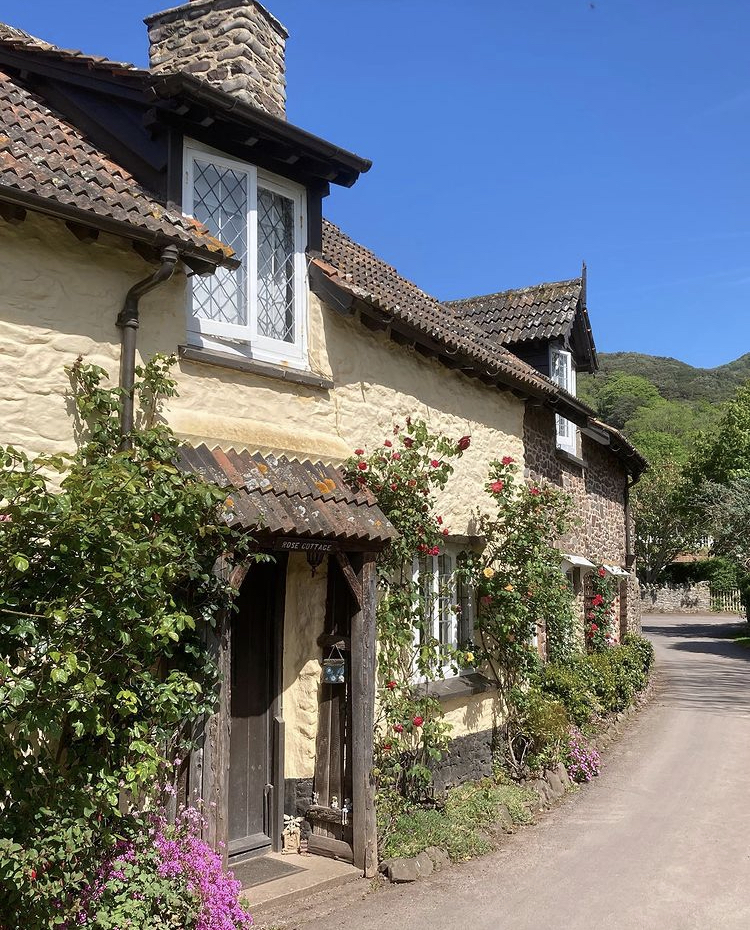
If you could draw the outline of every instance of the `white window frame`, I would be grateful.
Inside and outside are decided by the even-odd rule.
[[[550,375],[551,379],[570,394],[576,397],[576,373],[571,352],[556,346],[550,346],[549,353]],[[575,455],[577,454],[577,428],[575,424],[556,413],[555,417],[556,429],[556,447]],[[556,366],[555,362],[556,357],[563,361],[564,378],[555,377]]]
[[[245,298],[246,324],[232,324],[209,320],[198,316],[193,307],[193,288],[188,292],[187,339],[193,344],[230,354],[297,368],[307,368],[307,322],[306,191],[303,186],[264,171],[251,164],[237,160],[194,140],[185,139],[183,154],[183,213],[192,216],[194,207],[194,166],[196,158],[245,175],[248,180],[248,209],[246,234],[248,254],[247,281]],[[293,344],[258,334],[258,224],[257,195],[259,187],[290,199],[294,206],[294,320],[296,340]]]
[[[432,573],[432,607],[431,614],[428,618],[428,631],[433,640],[440,641],[440,603],[441,586],[440,563],[441,556],[447,556],[451,561],[450,579],[447,593],[448,609],[451,615],[451,631],[450,640],[445,645],[455,649],[462,645],[457,639],[463,618],[459,612],[451,608],[459,605],[456,569],[458,557],[467,547],[449,543],[443,546],[439,555],[415,557],[412,566],[412,576],[415,583],[420,584],[420,559],[431,561]],[[443,678],[451,678],[471,671],[468,667],[455,670],[452,662],[447,662],[441,667]],[[473,592],[469,592],[468,597],[472,638],[476,619],[476,606]],[[415,629],[414,642],[415,650],[420,644],[420,632]],[[426,677],[418,680],[427,681]]]

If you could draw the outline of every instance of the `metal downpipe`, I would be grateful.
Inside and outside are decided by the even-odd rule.
[[[139,326],[139,300],[146,294],[171,278],[178,260],[178,249],[174,246],[166,246],[161,255],[161,265],[154,274],[136,283],[127,293],[123,307],[117,318],[116,325],[122,330],[119,386],[123,391],[123,395],[120,420],[121,448],[125,449],[130,447],[129,435],[132,431],[134,422],[134,388],[137,333]]]

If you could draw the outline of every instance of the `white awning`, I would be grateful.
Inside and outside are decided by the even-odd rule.
[[[616,576],[622,576],[629,577],[630,573],[618,566],[604,564],[603,566],[606,571],[610,574]]]
[[[591,561],[584,557],[573,554],[562,553],[562,558],[563,564],[567,563],[574,566],[592,568],[597,567]]]

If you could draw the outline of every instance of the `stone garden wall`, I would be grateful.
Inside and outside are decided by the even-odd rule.
[[[644,613],[705,613],[711,611],[711,599],[709,582],[701,582],[695,585],[641,585],[641,608]]]

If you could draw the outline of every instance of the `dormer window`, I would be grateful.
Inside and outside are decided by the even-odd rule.
[[[303,187],[192,142],[186,144],[183,201],[184,211],[202,222],[219,239],[232,247],[242,264],[238,269],[219,268],[214,275],[192,278],[188,323],[189,338],[198,345],[275,363],[305,368],[306,356],[305,224],[304,219],[305,191]]]
[[[562,388],[575,397],[576,391],[576,373],[572,361],[572,353],[558,347],[550,346],[550,371],[551,379]],[[556,439],[557,447],[573,455],[577,455],[577,429],[574,423],[556,414]]]

